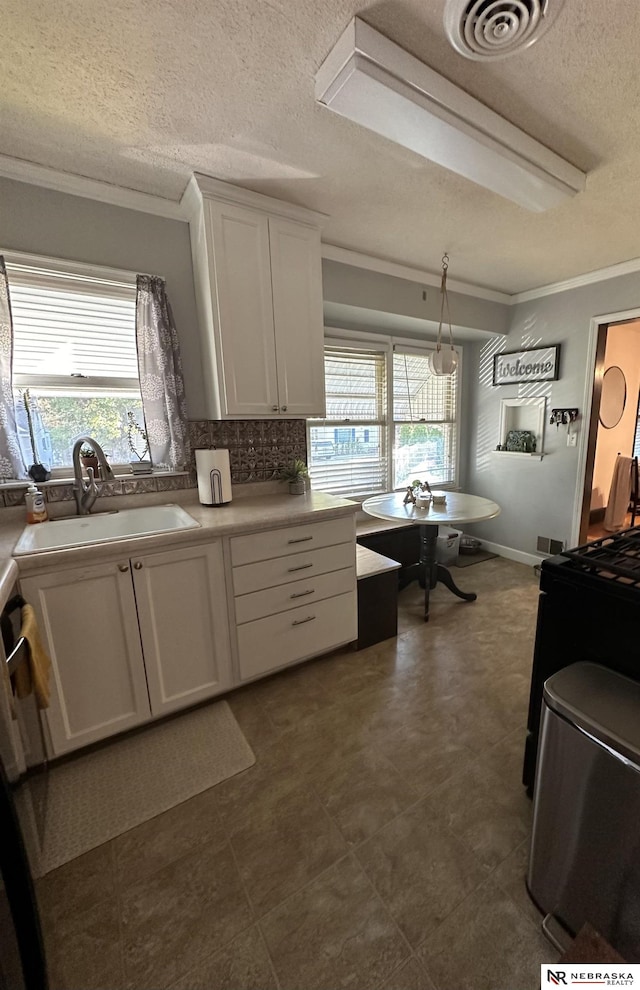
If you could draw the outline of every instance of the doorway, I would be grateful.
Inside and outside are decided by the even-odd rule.
[[[640,445],[640,434],[638,417],[640,393],[640,318],[600,324],[597,328],[591,409],[588,427],[584,481],[578,544],[609,535],[609,530],[605,528],[605,518],[618,453],[628,457],[637,456]],[[628,515],[622,522],[622,528],[632,524]],[[611,522],[610,514],[606,521]]]

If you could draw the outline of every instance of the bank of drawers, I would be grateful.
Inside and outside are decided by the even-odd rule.
[[[231,538],[231,551],[240,677],[246,679],[324,652],[355,639],[357,635],[357,606],[355,560],[355,526],[353,516],[270,531],[252,536]]]

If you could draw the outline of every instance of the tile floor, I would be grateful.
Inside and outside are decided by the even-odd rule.
[[[539,963],[556,957],[539,932],[539,918],[523,887],[531,809],[519,780],[537,602],[536,581],[532,569],[499,558],[454,572],[461,587],[480,592],[476,604],[461,603],[440,586],[433,595],[430,623],[422,623],[419,590],[415,585],[402,592],[399,638],[355,654],[343,651],[250,686],[228,698],[258,760],[254,767],[58,869],[37,882],[53,988],[179,988],[183,990],[374,990],[533,990],[538,987]]]

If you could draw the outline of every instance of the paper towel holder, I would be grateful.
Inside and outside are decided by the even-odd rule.
[[[200,503],[207,506],[220,506],[232,501],[229,465],[229,452],[225,449],[204,449],[195,451],[198,489]],[[218,462],[222,455],[222,463]]]

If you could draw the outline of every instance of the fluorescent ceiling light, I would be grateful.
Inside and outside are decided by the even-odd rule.
[[[585,174],[409,54],[358,18],[354,17],[316,74],[316,100],[333,111],[534,212],[540,212],[560,204],[585,188]]]

